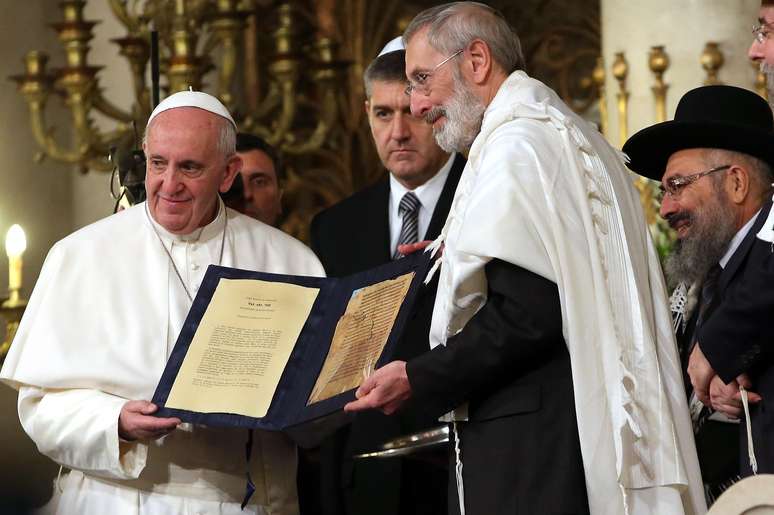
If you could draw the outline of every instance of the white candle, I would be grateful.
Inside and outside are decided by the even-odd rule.
[[[6,236],[6,251],[9,261],[9,291],[14,292],[18,292],[22,285],[22,255],[26,248],[26,237],[24,231],[18,224],[14,224],[9,229]]]

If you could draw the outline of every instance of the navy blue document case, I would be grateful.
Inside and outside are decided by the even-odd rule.
[[[341,278],[324,278],[263,273],[211,265],[208,269],[183,326],[152,399],[159,409],[154,415],[162,417],[177,417],[186,422],[205,425],[283,431],[303,447],[314,446],[327,434],[349,421],[352,416],[342,411],[343,405],[354,399],[354,389],[313,404],[306,404],[327,356],[336,326],[354,292],[364,287],[401,276],[411,272],[415,274],[377,364],[377,368],[389,362],[396,344],[409,317],[414,300],[421,289],[431,261],[429,253],[417,252],[406,257],[357,274]],[[298,338],[279,382],[266,416],[260,419],[233,413],[203,413],[165,407],[166,401],[199,324],[221,279],[250,279],[287,283],[320,289],[317,298]]]

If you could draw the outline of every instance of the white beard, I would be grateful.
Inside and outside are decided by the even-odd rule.
[[[467,152],[480,130],[481,124],[486,107],[479,98],[475,96],[462,79],[455,72],[454,83],[455,92],[445,105],[433,108],[426,116],[426,120],[431,123],[440,116],[446,116],[446,121],[442,127],[433,129],[434,136],[438,145],[446,152]]]

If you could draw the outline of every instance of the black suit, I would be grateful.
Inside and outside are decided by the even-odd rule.
[[[742,373],[748,373],[753,383],[752,391],[759,392],[763,399],[759,404],[750,405],[752,432],[759,473],[774,473],[774,371],[774,344],[772,340],[774,324],[774,244],[757,238],[757,234],[765,222],[773,203],[769,200],[763,206],[754,224],[720,275],[716,292],[697,333],[698,344],[713,368],[724,382],[728,383]],[[750,475],[751,471],[748,458],[744,418],[740,426],[740,466],[743,476]]]
[[[739,479],[739,461],[738,424],[710,419],[715,411],[705,405],[697,415],[692,414],[695,443],[703,482],[708,503],[713,503],[728,487]],[[686,323],[677,328],[676,335],[683,373],[684,382],[689,406],[692,398],[693,390],[687,371],[688,360],[695,341],[698,314],[701,309],[701,299]]]
[[[341,431],[321,447],[322,476],[321,501],[323,513],[359,515],[368,514],[439,514],[445,512],[446,468],[445,455],[434,463],[415,459],[353,460],[352,455],[372,450],[391,438],[440,425],[437,418],[410,404],[396,416],[388,417],[376,412],[365,412],[357,415],[350,428]],[[343,276],[389,262],[394,251],[390,246],[390,233],[388,207],[390,192],[389,177],[380,181],[320,213],[312,220],[311,237],[312,247],[330,276]],[[417,299],[412,317],[396,350],[394,358],[407,361],[428,351],[428,335],[437,284],[437,280],[423,290]],[[457,154],[423,239],[436,239],[444,224],[466,160]]]
[[[497,515],[586,514],[589,510],[575,412],[570,359],[563,336],[560,300],[556,284],[522,268],[499,260],[492,260],[485,267],[489,299],[459,333],[449,339],[446,344],[407,363],[407,372],[414,400],[435,417],[465,402],[469,403],[468,422],[459,423],[466,511],[470,515]],[[449,513],[456,513],[458,503],[455,485],[450,485]]]

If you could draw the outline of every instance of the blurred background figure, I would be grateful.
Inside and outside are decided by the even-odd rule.
[[[227,206],[249,216],[272,226],[277,226],[282,210],[281,202],[283,193],[282,186],[284,179],[284,171],[280,157],[276,149],[259,136],[240,132],[237,136],[237,153],[244,163],[242,169],[231,188],[223,195],[223,199]]]

